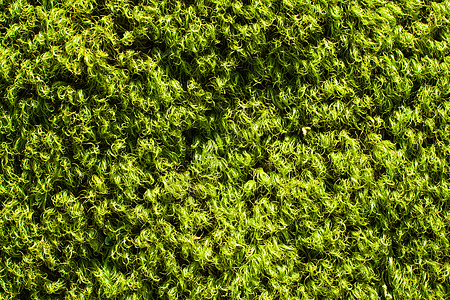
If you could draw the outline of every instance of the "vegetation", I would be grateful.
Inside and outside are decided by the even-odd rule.
[[[0,297],[4,299],[450,299],[450,167],[450,1],[389,0],[346,1],[266,0],[131,1],[113,0],[0,0]]]

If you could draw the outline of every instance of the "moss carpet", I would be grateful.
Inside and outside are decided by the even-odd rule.
[[[341,1],[271,0],[125,1],[117,0],[0,0],[0,299],[450,299],[450,169],[450,1],[389,0]]]

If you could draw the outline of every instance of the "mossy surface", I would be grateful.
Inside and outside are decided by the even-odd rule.
[[[168,1],[73,0],[66,1],[0,0],[0,299],[450,299],[450,169],[450,1],[376,1],[230,0]]]

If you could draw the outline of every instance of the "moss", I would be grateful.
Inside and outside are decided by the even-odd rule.
[[[135,1],[103,0],[39,1],[0,1],[0,270],[0,296],[5,299],[221,299],[443,299],[450,297],[449,225],[450,91],[449,29],[450,7],[449,1],[225,1]]]

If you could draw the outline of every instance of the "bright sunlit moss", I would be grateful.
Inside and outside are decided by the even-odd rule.
[[[169,1],[76,0],[64,1],[0,0],[0,299],[445,299],[450,298],[450,244],[448,236],[450,223],[450,1],[377,1],[229,0]]]

